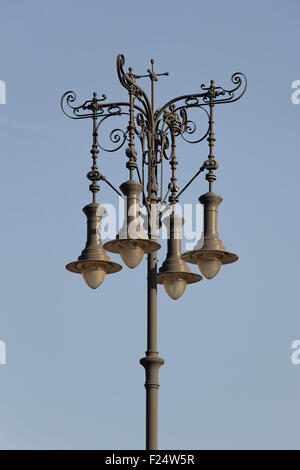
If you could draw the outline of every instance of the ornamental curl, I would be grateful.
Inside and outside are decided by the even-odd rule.
[[[94,97],[92,100],[88,100],[78,106],[71,105],[76,101],[77,97],[75,92],[70,90],[64,93],[60,101],[60,105],[62,110],[65,115],[72,119],[81,119],[85,118],[94,117],[94,115],[99,116],[104,113],[104,109],[100,102],[106,100],[106,96],[103,94],[101,99],[96,98],[96,93],[94,93]],[[87,112],[81,112],[85,110]]]
[[[231,89],[226,89],[222,87],[215,87],[213,83],[213,91],[215,91],[215,95],[212,101],[213,104],[223,103],[230,102],[234,102],[240,99],[244,94],[247,88],[247,79],[245,75],[240,72],[235,72],[231,78],[231,82],[236,86]],[[212,87],[207,87],[203,84],[200,85],[202,90],[208,91],[207,96],[203,97],[203,101],[207,104],[210,102],[210,98],[211,94],[209,92],[212,88]],[[241,88],[240,92],[236,97],[236,92]],[[222,96],[222,98],[218,98],[218,96]]]
[[[186,142],[191,143],[198,143],[205,139],[209,132],[209,114],[207,110],[203,107],[195,104],[195,100],[191,104],[187,105],[176,108],[175,105],[170,106],[170,111],[164,113],[163,119],[159,121],[160,129],[161,140],[166,140],[165,135],[169,133],[174,136],[181,136]],[[207,120],[207,127],[205,126],[204,130],[201,131],[199,127],[194,120],[188,117],[188,112],[189,108],[200,110],[205,113]],[[193,139],[188,138],[189,135],[196,135],[197,131],[199,131],[198,136]]]
[[[114,145],[119,144],[113,148],[107,148],[100,144],[99,141],[99,137],[97,140],[97,145],[103,150],[110,153],[114,152],[120,149],[124,144],[127,138],[128,131],[125,131],[119,128],[114,128],[109,134],[109,139]]]

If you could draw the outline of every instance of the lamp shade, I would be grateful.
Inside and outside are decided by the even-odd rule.
[[[182,228],[184,221],[182,217],[174,213],[172,209],[172,214],[163,221],[166,226],[168,233],[168,241],[166,258],[161,267],[157,276],[157,282],[164,285],[165,290],[170,297],[175,300],[179,298],[184,292],[187,284],[199,282],[202,278],[202,276],[198,274],[192,273],[188,265],[181,257],[181,250]]]
[[[112,262],[103,247],[100,234],[101,226],[101,220],[105,210],[104,206],[97,203],[92,203],[82,208],[87,218],[87,239],[86,246],[77,260],[66,265],[66,269],[74,273],[82,274],[85,281],[89,287],[95,289],[103,282],[105,275],[121,271],[122,267],[119,263]]]
[[[211,279],[217,275],[222,265],[232,263],[238,260],[238,255],[226,251],[226,249],[219,237],[217,227],[218,207],[222,201],[221,197],[213,192],[208,192],[200,197],[199,200],[203,205],[204,215],[204,226],[203,233],[200,239],[197,243],[192,251],[187,252],[182,255],[182,259],[188,263],[197,264],[201,272],[207,279]]]
[[[112,240],[104,244],[104,248],[108,251],[114,253],[119,253],[122,259],[127,266],[132,269],[136,267],[141,261],[145,253],[151,253],[160,249],[161,245],[154,240],[150,239],[140,225],[139,216],[139,196],[143,188],[141,184],[133,180],[129,180],[120,186],[120,189],[125,197],[125,213],[124,224],[121,228],[115,240]]]

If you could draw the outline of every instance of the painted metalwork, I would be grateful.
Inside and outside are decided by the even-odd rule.
[[[216,232],[217,208],[221,198],[213,193],[213,184],[216,178],[215,171],[219,166],[214,155],[215,134],[214,129],[214,110],[216,105],[236,102],[244,95],[247,85],[246,76],[241,73],[234,73],[231,78],[232,88],[217,87],[212,79],[209,85],[201,84],[199,92],[182,95],[172,99],[155,110],[155,84],[159,77],[168,76],[167,72],[155,73],[153,59],[146,75],[137,75],[131,67],[125,72],[125,58],[120,53],[117,57],[117,75],[122,86],[127,90],[129,101],[109,102],[103,93],[100,98],[95,92],[91,99],[78,104],[75,91],[68,91],[61,97],[61,108],[65,115],[75,120],[92,119],[92,166],[87,175],[95,206],[100,181],[106,182],[118,195],[125,195],[132,190],[132,200],[135,205],[140,193],[149,215],[148,231],[146,238],[141,236],[139,240],[148,242],[147,259],[147,350],[140,362],[145,369],[146,407],[146,449],[157,449],[159,368],[164,362],[157,350],[157,283],[163,283],[166,276],[180,275],[189,283],[195,283],[202,279],[201,275],[192,273],[185,261],[197,263],[205,250],[212,256],[222,256],[223,264],[234,261],[237,257],[226,252]],[[209,193],[200,197],[200,202],[214,206],[213,211],[208,211],[204,220],[205,245],[198,243],[194,250],[181,256],[181,242],[175,240],[175,223],[174,208],[182,194],[204,170],[209,186]],[[180,190],[176,175],[177,160],[176,145],[178,137],[189,143],[196,144],[208,139],[208,156],[199,169]],[[98,152],[118,152],[125,144],[126,166],[129,172],[129,180],[120,186],[121,192],[104,176],[100,172],[97,165]],[[153,227],[153,219],[159,211],[160,217],[171,207],[171,226],[167,257],[157,276],[157,250],[160,246],[157,242],[157,227]],[[99,244],[98,262],[107,264],[107,272],[120,270],[118,263],[111,265],[103,246]],[[110,129],[105,141],[104,126],[117,118],[126,118],[126,128],[121,126]],[[121,236],[108,243],[104,246],[112,252],[120,252]],[[143,78],[149,78],[151,86],[151,94],[150,99],[139,83]],[[164,161],[170,162],[171,174],[167,187],[164,187],[165,174]],[[67,265],[67,269],[77,272],[81,271],[80,259]],[[196,111],[200,114],[196,123],[191,114]],[[91,241],[91,234],[88,227],[88,247]],[[125,240],[131,239],[126,232]],[[81,256],[87,256],[87,250]],[[136,142],[140,147],[136,150]],[[106,140],[110,141],[107,147]],[[94,240],[98,245],[99,240]]]

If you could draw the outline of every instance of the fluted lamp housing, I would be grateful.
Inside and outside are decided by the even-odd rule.
[[[166,258],[161,267],[157,276],[157,284],[163,284],[168,295],[175,300],[179,298],[184,292],[187,284],[199,282],[202,278],[202,276],[196,273],[192,273],[187,263],[181,258],[182,252],[181,242],[182,238],[182,227],[184,223],[184,219],[180,216],[174,213],[167,217],[163,221],[168,231],[168,236],[167,253]]]
[[[106,275],[120,271],[123,267],[119,264],[111,261],[104,248],[103,249],[100,233],[102,216],[105,212],[105,207],[95,202],[94,202],[82,208],[87,218],[87,239],[86,246],[77,260],[66,265],[66,269],[74,273],[82,274],[85,281],[90,288],[95,289],[101,285]]]
[[[217,275],[222,265],[232,263],[238,260],[238,255],[226,251],[226,249],[219,237],[217,229],[218,208],[223,198],[213,192],[208,192],[199,198],[199,202],[203,204],[204,218],[204,227],[202,236],[195,246],[193,250],[185,253],[182,255],[182,259],[188,263],[197,264],[201,273],[208,279],[211,279]]]
[[[119,253],[122,259],[127,266],[132,269],[136,267],[141,261],[145,253],[151,253],[160,249],[161,245],[154,240],[149,239],[147,235],[140,225],[139,216],[139,196],[144,187],[139,183],[133,180],[129,180],[121,185],[120,188],[126,199],[124,224],[121,228],[115,240],[112,240],[104,244],[104,248],[108,251],[114,253]]]

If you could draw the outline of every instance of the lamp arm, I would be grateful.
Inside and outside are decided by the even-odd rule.
[[[226,89],[222,87],[215,87],[216,94],[213,100],[213,104],[226,103],[238,101],[244,94],[247,88],[247,80],[245,75],[241,72],[237,72],[232,75],[231,80],[235,87],[231,89]],[[174,98],[166,103],[162,108],[158,109],[155,113],[155,124],[156,126],[163,112],[167,110],[170,106],[180,101],[184,101],[184,107],[209,106],[211,102],[210,97],[209,88],[206,88],[204,84],[201,84],[201,89],[205,91],[199,93],[184,95]],[[244,85],[241,92],[238,96],[235,96],[236,92],[243,85]],[[220,96],[226,96],[223,98],[217,98]]]

